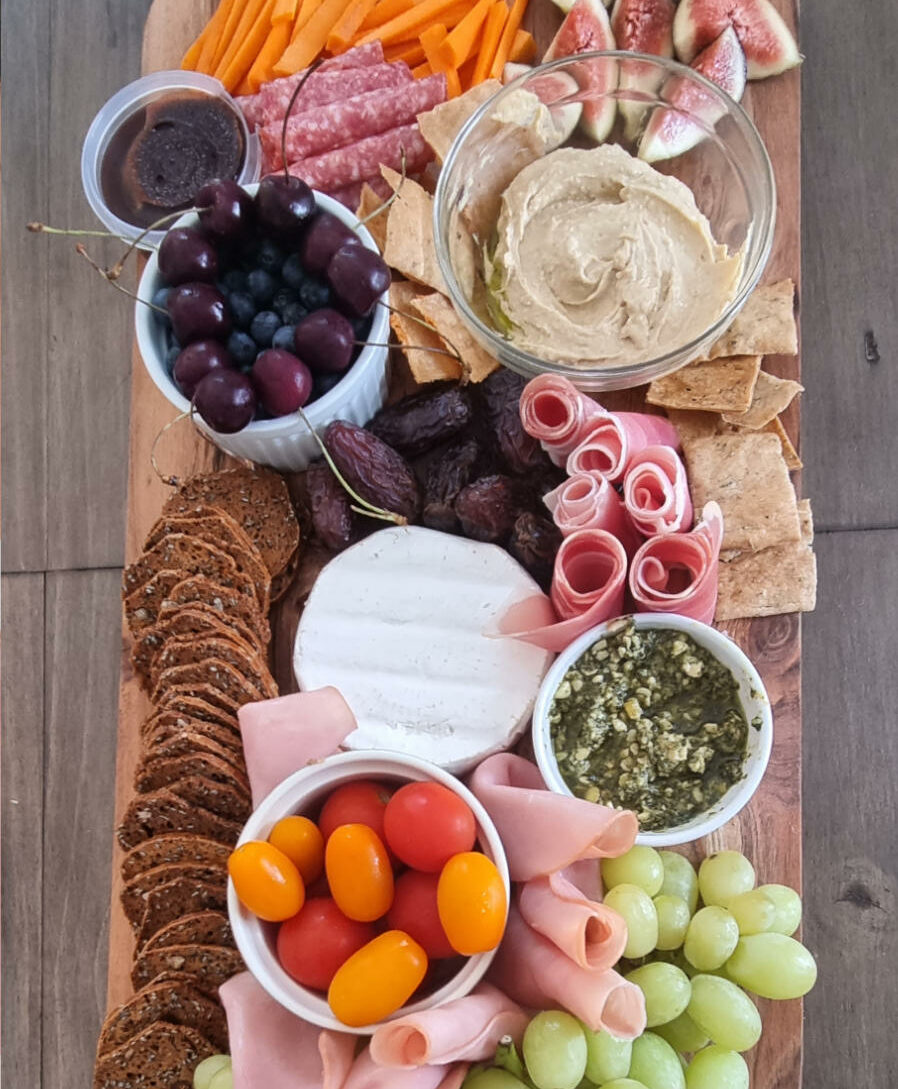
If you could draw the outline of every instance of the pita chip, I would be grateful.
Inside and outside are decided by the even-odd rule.
[[[390,313],[390,325],[397,338],[415,381],[421,384],[448,379],[459,379],[462,374],[461,366],[453,357],[445,353],[445,346],[439,335],[409,315],[413,315],[413,303],[417,300],[434,297],[407,281],[394,281],[390,288],[390,301],[395,310]]]
[[[488,79],[467,91],[463,94],[438,105],[429,111],[418,115],[417,119],[422,136],[433,149],[438,160],[442,163],[446,157],[455,137],[469,117],[486,101],[503,88],[499,80]]]
[[[397,194],[388,211],[383,256],[389,266],[399,271],[403,276],[441,292],[447,290],[437,259],[432,225],[433,198],[416,182],[384,167],[381,173]]]
[[[645,397],[648,403],[674,409],[743,413],[750,407],[754,389],[760,371],[761,359],[760,355],[743,355],[690,363],[673,373],[650,383]]]
[[[794,312],[794,283],[790,278],[776,283],[757,287],[751,295],[728,329],[711,347],[708,358],[746,354],[766,355],[771,354],[795,355],[798,351],[796,322]]]
[[[742,413],[723,412],[722,416],[725,421],[734,425],[754,430],[762,430],[785,410],[797,394],[805,388],[795,381],[779,378],[762,371],[758,376],[748,410]]]
[[[812,611],[816,603],[816,558],[810,546],[803,542],[793,542],[755,552],[742,552],[728,562],[720,563],[718,570],[718,596],[715,618],[717,622],[739,618],[760,617],[787,613]]]
[[[451,303],[444,295],[432,294],[413,299],[411,304],[413,309],[434,327],[444,340],[447,346],[456,350],[462,358],[462,371],[469,381],[477,383],[483,380],[499,366],[498,361],[486,352],[473,337],[462,322]]]
[[[386,228],[389,209],[384,207],[384,199],[376,193],[369,184],[365,183],[362,187],[356,215],[359,220],[366,219],[367,216],[371,216],[364,224],[372,236],[382,254],[386,244]],[[376,210],[378,214],[372,215]]]
[[[790,472],[802,469],[803,464],[780,419],[776,418],[762,430],[776,435],[780,441],[784,459]]]

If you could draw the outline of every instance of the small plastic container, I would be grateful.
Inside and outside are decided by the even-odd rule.
[[[743,776],[708,810],[680,825],[663,830],[639,832],[636,843],[657,848],[688,843],[714,832],[739,813],[751,799],[765,772],[771,751],[773,735],[773,719],[769,699],[759,674],[744,652],[725,634],[708,625],[677,614],[644,613],[609,621],[586,632],[561,653],[544,679],[534,707],[532,734],[534,753],[545,783],[552,791],[574,796],[557,768],[548,717],[554,694],[568,669],[583,653],[603,636],[625,621],[632,620],[637,629],[672,629],[687,634],[700,646],[707,650],[732,673],[739,687],[739,696],[749,725],[756,717],[760,722],[760,728],[749,726]]]
[[[484,854],[494,862],[502,878],[507,902],[510,895],[510,881],[504,850],[496,828],[480,802],[459,780],[427,761],[395,753],[358,752],[337,754],[301,769],[275,788],[257,807],[243,829],[237,846],[251,840],[266,840],[275,824],[288,815],[313,813],[335,788],[357,779],[375,779],[400,785],[412,781],[436,781],[453,791],[471,807],[477,823],[477,842]],[[384,1022],[354,1028],[341,1023],[331,1011],[324,995],[298,984],[281,966],[276,953],[277,924],[264,922],[241,905],[230,879],[228,883],[228,912],[236,944],[249,971],[274,1000],[296,1015],[323,1028],[369,1036]],[[495,954],[495,950],[468,957],[460,970],[448,982],[427,995],[402,1007],[386,1021],[437,1007],[468,994],[484,976]]]
[[[345,420],[360,426],[368,422],[385,401],[388,388],[387,366],[389,330],[389,311],[385,305],[375,305],[367,345],[340,381],[328,392],[304,408],[305,415],[319,435],[332,420]],[[322,454],[315,438],[297,414],[249,423],[240,433],[224,434],[213,431],[195,414],[196,426],[226,453],[283,471],[302,471]],[[177,388],[166,367],[166,337],[164,328],[150,307],[140,302],[135,305],[135,321],[138,346],[146,368],[155,385],[178,412],[188,412],[190,403]],[[334,199],[315,191],[317,207],[333,214],[358,234],[366,248],[379,251],[370,233],[347,208]],[[153,253],[147,263],[138,288],[139,299],[149,301],[163,284],[158,268],[157,254]],[[199,217],[189,212],[175,222],[177,226],[196,226]],[[257,184],[243,186],[251,195],[256,192]]]
[[[152,73],[127,85],[110,98],[96,115],[86,135],[82,150],[81,169],[84,192],[94,212],[110,232],[132,241],[140,235],[144,228],[121,218],[110,209],[102,186],[102,166],[111,142],[122,127],[137,113],[164,96],[180,91],[206,94],[222,101],[230,108],[238,122],[243,139],[244,151],[242,167],[235,180],[242,185],[258,181],[260,174],[261,155],[258,137],[250,133],[241,110],[219,80],[207,75],[190,71],[173,70]],[[160,243],[165,229],[149,232],[141,241],[140,248],[151,249]],[[165,208],[159,208],[159,217],[165,216]]]

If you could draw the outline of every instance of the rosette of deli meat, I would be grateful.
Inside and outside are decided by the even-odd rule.
[[[627,514],[641,534],[646,537],[680,531],[692,524],[693,510],[684,463],[671,446],[653,445],[645,448],[631,457],[623,482],[623,500]]]

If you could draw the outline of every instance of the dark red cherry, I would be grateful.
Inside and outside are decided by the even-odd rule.
[[[294,332],[294,344],[298,356],[317,372],[328,373],[340,373],[350,365],[354,348],[354,331],[351,322],[336,310],[329,308],[322,308],[310,314],[297,323]]]
[[[158,249],[158,265],[160,274],[167,284],[176,285],[192,281],[215,282],[218,272],[218,255],[214,245],[195,228],[171,228],[165,235]]]
[[[168,297],[167,306],[175,339],[181,344],[185,345],[197,340],[214,339],[225,340],[231,329],[231,319],[224,296],[212,285],[204,283],[187,283],[175,287]]]
[[[307,220],[314,214],[316,206],[313,193],[309,186],[299,178],[291,175],[274,174],[261,179],[255,198],[255,207],[259,224],[277,237],[292,239],[298,238]]]
[[[174,361],[173,376],[176,383],[186,397],[191,398],[199,382],[208,374],[214,370],[234,369],[234,361],[224,345],[217,340],[202,340],[193,342],[182,349]]]
[[[277,417],[289,414],[306,404],[311,394],[313,382],[311,373],[305,363],[288,351],[277,349],[268,349],[258,355],[252,369],[252,379],[263,407],[273,416]]]
[[[193,397],[193,403],[206,424],[215,431],[225,434],[238,432],[251,422],[255,414],[257,405],[256,395],[250,378],[239,370],[213,370],[204,377],[197,386]]]
[[[362,317],[369,313],[382,293],[389,287],[391,280],[389,268],[377,253],[363,246],[345,242],[334,254],[327,268],[326,278],[340,305],[351,317]]]
[[[324,274],[333,255],[344,243],[354,242],[361,246],[361,240],[350,228],[333,214],[322,210],[313,217],[305,230],[300,248],[300,257],[305,270],[316,275]]]
[[[205,234],[217,240],[230,242],[242,240],[248,236],[254,220],[254,206],[251,196],[232,179],[212,181],[201,188],[197,194],[194,203],[198,210],[201,228]]]

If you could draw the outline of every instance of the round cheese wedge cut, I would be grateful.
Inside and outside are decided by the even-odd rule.
[[[380,530],[334,558],[320,573],[303,612],[294,646],[294,670],[300,688],[307,691],[331,684],[340,691],[357,718],[358,728],[343,743],[349,748],[392,750],[427,759],[454,773],[465,773],[486,756],[511,745],[528,725],[538,688],[554,656],[541,649],[512,639],[490,636],[500,615],[512,604],[540,593],[539,587],[517,562],[501,548],[418,527],[399,527]]]

